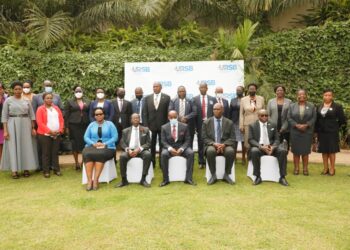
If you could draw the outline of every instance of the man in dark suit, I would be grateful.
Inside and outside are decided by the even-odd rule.
[[[169,179],[168,173],[169,165],[169,158],[176,156],[183,156],[186,160],[186,178],[184,183],[192,185],[196,185],[192,179],[194,159],[194,153],[190,146],[190,141],[189,130],[187,125],[178,121],[178,116],[176,111],[172,110],[173,111],[169,111],[168,116],[169,121],[167,124],[163,125],[161,129],[163,149],[161,152],[161,163],[163,174],[163,182],[159,185],[162,187],[170,184]]]
[[[143,125],[144,115],[142,111],[143,111],[143,105],[144,101],[143,94],[143,89],[140,87],[136,87],[135,90],[135,100],[134,98],[131,102],[132,108],[132,113],[136,113],[140,115],[140,124]]]
[[[162,145],[161,142],[161,126],[167,123],[167,117],[168,107],[170,102],[170,98],[167,94],[161,93],[162,85],[158,82],[153,83],[153,93],[145,97],[143,109],[144,117],[144,125],[150,129],[152,133],[151,144],[151,151],[152,157],[153,167],[155,167],[156,144],[157,140],[158,135],[159,148],[159,152],[161,152]]]
[[[117,88],[116,92],[117,96],[117,98],[111,101],[111,103],[114,109],[113,123],[114,123],[118,131],[118,139],[116,143],[116,145],[118,145],[122,137],[122,130],[128,127],[130,127],[130,119],[132,112],[132,107],[130,102],[124,99],[125,95],[125,91],[124,88]]]
[[[270,155],[274,156],[278,159],[280,171],[280,178],[279,183],[282,185],[287,186],[289,185],[285,178],[286,173],[287,159],[287,150],[279,148],[278,145],[280,144],[278,132],[276,126],[268,122],[268,115],[267,110],[263,109],[258,112],[258,116],[259,120],[249,125],[249,139],[248,141],[251,147],[250,152],[250,156],[253,164],[254,170],[253,174],[257,177],[253,183],[255,185],[261,184],[262,180],[260,176],[260,160],[263,155]]]
[[[150,136],[149,129],[140,125],[140,118],[139,114],[135,113],[131,117],[132,126],[127,128],[123,130],[123,135],[121,140],[120,145],[123,150],[120,156],[120,172],[122,177],[122,181],[116,185],[117,188],[125,186],[129,184],[127,180],[127,164],[130,159],[137,157],[141,158],[143,161],[143,166],[142,177],[139,183],[145,187],[150,187],[146,180],[151,161],[151,154],[149,150],[150,146]]]
[[[215,92],[217,103],[219,103],[223,106],[224,110],[224,117],[229,118],[229,109],[230,109],[229,105],[228,100],[225,99],[223,95],[223,88],[221,87],[216,87]]]
[[[229,119],[223,116],[223,107],[220,103],[216,103],[213,109],[214,117],[209,118],[203,122],[202,133],[204,145],[205,145],[204,150],[212,177],[208,182],[208,185],[212,185],[217,181],[216,172],[216,156],[221,155],[225,156],[225,173],[223,179],[226,182],[230,184],[234,184],[233,180],[228,176],[230,175],[235,158],[234,155],[235,142],[235,135],[232,121]]]
[[[200,95],[197,96],[193,98],[192,102],[197,111],[197,116],[195,121],[196,123],[196,128],[198,143],[198,156],[199,168],[204,168],[205,166],[204,153],[203,149],[202,128],[203,121],[213,116],[213,107],[216,102],[216,98],[211,96],[207,95],[208,86],[205,82],[201,82],[199,86]]]
[[[186,96],[186,90],[184,86],[179,86],[177,91],[178,97],[177,97],[170,101],[169,107],[168,109],[169,111],[174,110],[178,113],[178,121],[187,124],[189,129],[190,137],[191,135],[190,143],[191,149],[193,145],[193,140],[195,129],[195,125],[196,109],[194,105],[193,107],[191,100],[187,99]]]

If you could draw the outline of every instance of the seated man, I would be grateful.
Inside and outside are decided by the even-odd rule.
[[[163,174],[163,182],[159,185],[162,187],[170,184],[168,175],[169,169],[169,159],[174,156],[181,156],[186,158],[186,168],[187,166],[186,174],[186,178],[184,183],[192,185],[196,185],[192,179],[194,159],[194,153],[190,146],[190,142],[191,138],[188,127],[187,125],[178,121],[178,115],[176,111],[173,110],[168,112],[168,116],[169,122],[161,127],[161,136],[162,148],[161,157],[161,163]]]
[[[117,188],[125,186],[129,184],[127,180],[127,164],[129,160],[135,157],[140,157],[143,161],[143,166],[142,177],[140,181],[140,184],[145,187],[150,187],[146,180],[151,161],[151,154],[149,150],[150,146],[150,136],[149,129],[140,125],[140,114],[134,113],[131,117],[131,122],[132,126],[124,129],[122,132],[122,138],[120,142],[120,145],[124,152],[121,153],[120,158],[120,171],[122,179],[120,183],[115,186]]]
[[[225,156],[225,173],[223,179],[226,182],[230,184],[234,184],[233,180],[229,176],[231,173],[232,168],[235,158],[234,154],[235,142],[235,136],[233,124],[231,120],[223,116],[224,108],[220,103],[216,103],[213,108],[214,116],[208,119],[203,122],[202,130],[202,134],[204,145],[204,150],[212,177],[208,182],[208,185],[212,185],[217,181],[216,172],[216,156],[221,155]]]
[[[261,156],[266,155],[270,155],[274,156],[278,159],[280,171],[280,178],[279,183],[285,186],[289,185],[285,178],[286,173],[287,157],[287,150],[279,148],[278,145],[280,144],[278,132],[276,126],[268,122],[268,114],[266,110],[263,109],[258,112],[258,118],[260,119],[253,123],[249,127],[249,139],[248,141],[251,147],[250,152],[250,156],[253,164],[254,170],[253,174],[257,177],[253,183],[255,185],[261,184],[262,180],[260,174],[260,160]]]

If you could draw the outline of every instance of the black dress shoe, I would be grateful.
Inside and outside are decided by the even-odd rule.
[[[187,184],[191,185],[196,186],[197,184],[191,180],[185,180],[184,183]]]
[[[129,185],[129,183],[124,181],[121,182],[115,185],[115,188],[119,188]]]
[[[223,181],[227,182],[228,184],[233,185],[234,184],[233,180],[228,176],[230,175],[224,174],[223,179]]]
[[[217,182],[217,178],[216,175],[213,175],[210,179],[207,184],[210,185],[212,185],[216,183]]]
[[[62,176],[61,172],[59,171],[54,171],[54,174],[57,176]]]
[[[260,176],[258,176],[257,178],[256,176],[255,182],[254,180],[253,185],[258,185],[262,183],[262,180]]]
[[[50,178],[50,173],[48,172],[44,172],[43,174],[45,178]]]
[[[159,187],[163,187],[170,184],[170,182],[168,181],[163,181],[159,186]]]
[[[205,168],[205,164],[199,164],[199,169],[204,169]]]
[[[148,181],[143,180],[145,181],[141,181],[140,184],[141,185],[147,188],[151,187],[152,186],[148,183],[146,182]]]
[[[281,177],[279,181],[280,184],[284,186],[289,186],[288,182],[287,181],[284,177]]]

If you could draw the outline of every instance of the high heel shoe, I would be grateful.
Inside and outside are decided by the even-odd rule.
[[[303,170],[303,175],[305,176],[309,176],[309,171],[306,169]]]
[[[325,169],[327,170],[323,170],[321,173],[321,175],[329,175],[329,169]]]
[[[91,191],[93,188],[92,182],[90,186],[89,183],[86,188],[86,191]]]
[[[296,175],[299,175],[299,169],[294,169],[294,173],[292,174]]]
[[[330,172],[330,170],[328,175],[330,176],[334,176],[335,174],[335,168],[333,173]]]
[[[98,183],[95,184],[94,182],[93,189],[95,191],[97,191],[99,187]]]
[[[17,172],[13,172],[12,174],[12,178],[15,179],[19,179],[19,174]]]

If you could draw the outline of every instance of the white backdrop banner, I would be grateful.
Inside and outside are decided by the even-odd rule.
[[[208,94],[214,96],[215,87],[220,86],[224,88],[224,95],[227,100],[229,100],[235,96],[236,87],[239,85],[244,86],[244,60],[238,60],[236,61],[207,61],[185,62],[147,62],[125,63],[125,83],[126,99],[131,100],[134,98],[134,91],[136,87],[142,87],[145,95],[151,94],[154,81],[155,82],[160,82],[163,87],[162,92],[166,93],[172,98],[176,97],[177,93],[177,88],[182,85],[186,87],[187,93],[187,97],[190,98],[199,94],[199,84],[205,81],[208,85]]]

